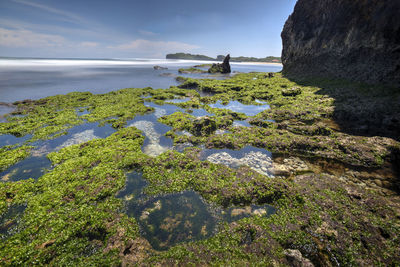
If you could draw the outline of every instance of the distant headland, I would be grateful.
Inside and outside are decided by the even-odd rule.
[[[174,54],[168,54],[166,55],[166,59],[177,59],[198,60],[217,61],[221,61],[226,57],[223,55],[219,55],[215,58],[210,57],[208,56],[197,54],[197,55],[186,53],[176,53]],[[233,62],[258,62],[277,63],[281,63],[281,58],[279,57],[269,56],[264,58],[246,57],[241,56],[239,57],[231,57],[230,61]]]

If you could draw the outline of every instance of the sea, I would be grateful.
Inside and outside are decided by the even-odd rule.
[[[191,67],[195,65],[215,62],[183,60],[155,59],[64,59],[42,58],[0,58],[0,102],[12,102],[27,99],[39,99],[45,97],[77,91],[89,91],[93,93],[104,93],[123,88],[142,88],[146,87],[159,88],[168,88],[179,84],[176,80],[177,76],[200,78],[209,78],[224,79],[230,75],[211,76],[207,74],[179,74],[177,69]],[[231,63],[232,75],[238,72],[279,72],[283,67],[278,64],[242,63]],[[168,69],[155,70],[153,66],[160,66]],[[3,104],[2,109],[6,109]]]

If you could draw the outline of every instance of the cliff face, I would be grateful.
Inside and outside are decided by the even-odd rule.
[[[293,13],[286,22],[282,33],[283,49],[282,53],[283,73],[291,75],[316,76],[342,78],[373,83],[386,83],[394,85],[400,85],[400,0],[298,0]]]

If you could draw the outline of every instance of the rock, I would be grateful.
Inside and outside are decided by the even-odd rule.
[[[153,67],[155,71],[156,70],[166,70],[169,68],[165,67],[164,67],[156,65],[156,66]]]
[[[176,75],[172,73],[162,73],[158,76],[167,77],[176,77]]]
[[[284,165],[275,165],[272,169],[272,173],[277,176],[289,176],[291,173],[288,167]]]
[[[307,164],[303,161],[300,159],[296,157],[288,157],[290,158],[285,158],[282,163],[275,162],[273,163],[272,172],[273,173],[278,176],[289,176],[292,174],[297,174],[301,173],[310,172],[311,171]]]
[[[193,126],[192,133],[196,136],[204,136],[209,135],[217,130],[216,122],[207,116],[203,116],[205,117],[200,117],[196,118],[193,122]]]
[[[290,76],[339,78],[374,83],[388,83],[396,86],[400,85],[400,20],[398,19],[400,7],[400,1],[368,1],[328,0],[324,1],[314,0],[298,0],[294,10],[286,22],[282,34],[283,49],[282,53],[283,73]]]
[[[267,211],[265,209],[261,208],[257,209],[255,209],[252,213],[253,215],[262,216],[267,214]]]
[[[248,206],[244,208],[235,208],[231,210],[231,215],[232,217],[244,215],[245,216],[251,214],[251,208],[252,207]]]
[[[232,157],[232,156],[225,152],[217,153],[211,155],[207,157],[207,160],[213,163],[225,165],[232,168],[236,168],[242,165],[245,165],[258,172],[261,174],[271,177],[273,177],[273,173],[271,171],[272,163],[272,159],[268,155],[264,154],[259,151],[255,152],[256,151],[252,151],[247,153],[240,159]]]
[[[284,253],[288,262],[289,262],[289,265],[293,267],[311,267],[315,266],[311,263],[311,261],[306,258],[304,258],[299,250],[292,249],[288,249],[284,251]]]
[[[327,222],[323,222],[320,227],[316,229],[316,233],[321,234],[322,234],[331,238],[336,238],[338,237],[338,233],[337,230],[334,229],[329,226]]]
[[[282,95],[285,96],[296,96],[300,94],[301,94],[301,88],[299,87],[294,87],[290,88],[282,89]]]
[[[215,64],[212,65],[211,68],[208,69],[208,73],[231,73],[231,70],[229,62],[230,58],[230,57],[229,53],[224,59],[222,64],[219,63]]]

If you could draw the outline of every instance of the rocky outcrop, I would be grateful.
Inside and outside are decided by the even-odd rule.
[[[222,64],[218,63],[211,66],[208,71],[210,73],[231,73],[230,62],[229,64],[230,59],[230,55],[228,54],[224,59]]]
[[[193,126],[192,133],[196,136],[205,136],[209,135],[215,131],[217,130],[216,122],[212,119],[207,116],[203,116],[205,117],[200,117],[196,118],[193,122]]]
[[[157,66],[153,66],[153,69],[156,70],[166,70],[169,68],[165,67],[164,67],[156,65]]]
[[[400,1],[384,0],[299,0],[296,5],[292,14],[286,22],[282,33],[283,49],[282,53],[283,71],[286,75],[299,76],[308,76],[338,78],[374,83],[384,83],[400,86],[400,22],[399,17]]]

